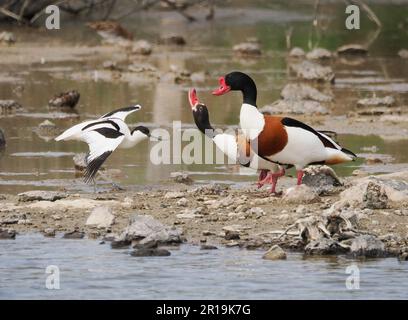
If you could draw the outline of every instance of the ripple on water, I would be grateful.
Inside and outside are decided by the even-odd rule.
[[[210,252],[200,250],[198,246],[182,245],[179,250],[172,250],[171,257],[131,257],[126,249],[112,250],[108,244],[102,246],[95,240],[71,240],[58,238],[50,239],[37,234],[18,235],[16,240],[3,240],[0,249],[0,279],[2,279],[0,297],[7,299],[28,299],[32,298],[59,299],[205,299],[370,299],[378,298],[389,299],[407,299],[408,271],[408,263],[400,263],[395,258],[361,261],[350,260],[343,257],[315,258],[304,259],[300,253],[289,253],[286,261],[269,261],[261,259],[263,251],[250,251],[234,248],[214,250]],[[60,270],[61,290],[46,290],[45,285],[45,268],[49,265],[57,265]],[[347,290],[345,286],[346,278],[350,275],[345,272],[347,266],[357,264],[360,269],[361,284],[359,290]]]

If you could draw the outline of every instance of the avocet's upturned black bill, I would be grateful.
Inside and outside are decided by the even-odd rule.
[[[85,172],[85,182],[88,183],[94,180],[96,174],[103,163],[116,148],[130,148],[142,141],[146,139],[150,136],[150,132],[148,128],[140,126],[131,131],[124,121],[128,115],[141,109],[141,105],[137,105],[115,110],[104,115],[100,118],[96,120],[85,121],[70,128],[54,139],[57,141],[64,140],[74,140],[83,141],[87,143],[89,147],[89,153],[86,158],[87,166]]]

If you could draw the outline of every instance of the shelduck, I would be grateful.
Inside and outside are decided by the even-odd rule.
[[[244,135],[251,143],[251,148],[262,158],[283,165],[294,165],[297,171],[297,184],[300,185],[302,181],[304,167],[311,164],[328,164],[330,165],[355,160],[356,156],[353,152],[342,147],[326,135],[299,121],[291,118],[266,115],[262,114],[257,108],[256,102],[257,98],[257,90],[256,85],[252,78],[246,74],[241,72],[236,71],[230,73],[223,77],[219,78],[219,88],[213,91],[214,95],[219,96],[225,94],[230,91],[241,91],[243,95],[243,102],[240,112],[240,125]]]
[[[141,105],[136,105],[118,109],[108,113],[96,120],[85,121],[70,128],[54,139],[57,141],[66,140],[74,140],[83,141],[87,143],[89,147],[89,153],[86,158],[87,164],[85,172],[85,183],[93,182],[95,187],[95,182],[94,178],[99,169],[104,162],[112,153],[117,148],[131,148],[151,136],[148,128],[143,126],[138,126],[131,131],[125,122],[126,117],[132,113],[141,109]]]
[[[267,159],[263,159],[252,152],[249,144],[247,140],[244,136],[238,133],[234,134],[221,133],[217,133],[211,125],[209,119],[209,113],[206,105],[199,101],[197,97],[196,91],[194,88],[189,91],[189,100],[195,123],[199,130],[213,140],[216,146],[231,160],[235,163],[238,163],[245,167],[249,167],[256,170],[261,170],[258,181],[258,186],[260,187],[267,183],[271,184],[270,192],[275,194],[278,178],[284,175],[284,169]]]

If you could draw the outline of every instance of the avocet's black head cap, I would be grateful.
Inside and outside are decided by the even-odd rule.
[[[131,133],[133,134],[134,132],[139,131],[149,137],[150,135],[150,131],[147,127],[143,126],[138,126],[134,128]]]

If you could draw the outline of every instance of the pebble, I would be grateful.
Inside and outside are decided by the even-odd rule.
[[[326,60],[332,58],[332,53],[328,50],[324,48],[316,48],[311,51],[307,53],[306,57],[307,59],[316,60]]]
[[[131,252],[130,255],[134,257],[140,257],[159,256],[169,256],[171,255],[170,251],[164,249],[150,248],[152,249],[146,248],[141,248],[143,249],[138,249]]]
[[[289,56],[293,58],[301,58],[305,56],[305,52],[302,48],[298,47],[295,47],[291,49],[289,53]]]
[[[84,238],[85,234],[82,232],[75,230],[74,231],[70,231],[65,233],[63,236],[64,239],[80,239]]]
[[[11,229],[1,229],[0,227],[0,239],[15,239],[16,235],[16,231],[15,231]]]
[[[180,35],[178,35],[172,34],[174,35],[170,35],[162,36],[159,40],[159,44],[170,45],[177,45],[181,46],[186,44],[186,41],[184,37]]]
[[[218,249],[217,247],[213,245],[204,244],[200,246],[200,250],[214,250]]]
[[[135,54],[144,55],[149,55],[151,54],[153,49],[151,44],[148,41],[144,40],[138,40],[132,45],[131,52]]]
[[[185,195],[185,193],[181,192],[167,192],[164,196],[165,199],[172,199],[183,198]]]
[[[287,257],[286,253],[280,246],[276,245],[274,245],[264,254],[262,258],[268,260],[285,260]]]

